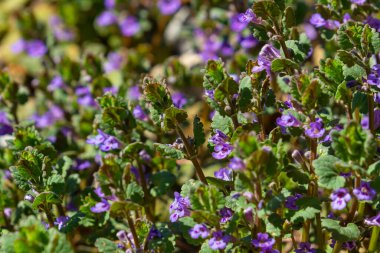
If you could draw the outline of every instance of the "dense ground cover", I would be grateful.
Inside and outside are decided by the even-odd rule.
[[[138,0],[2,0],[0,6],[0,252],[15,253],[37,252],[250,252],[274,253],[283,252],[380,252],[380,139],[380,39],[379,0],[330,0],[308,1],[284,0],[229,1],[219,0]]]

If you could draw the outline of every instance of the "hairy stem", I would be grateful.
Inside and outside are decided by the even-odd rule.
[[[374,253],[379,251],[376,251],[377,245],[379,241],[380,227],[378,226],[374,226],[372,229],[372,231],[369,245],[368,252],[370,253]]]
[[[139,249],[140,249],[140,245],[138,239],[137,233],[135,228],[134,225],[134,224],[130,216],[130,212],[127,212],[126,218],[127,218],[128,225],[131,231],[135,244],[136,248]]]
[[[200,181],[205,184],[208,185],[208,184],[198,160],[193,149],[190,145],[182,130],[179,126],[176,126],[176,131],[177,133],[181,138],[185,146],[185,147],[187,154],[187,155],[193,164],[195,168],[197,175]]]
[[[369,128],[372,134],[375,134],[374,117],[374,100],[373,93],[370,92],[368,95],[368,108],[369,124]]]

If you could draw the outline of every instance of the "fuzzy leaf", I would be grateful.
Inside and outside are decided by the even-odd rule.
[[[154,144],[154,145],[156,149],[161,155],[165,157],[169,157],[178,160],[182,159],[185,157],[183,152],[180,150],[174,148],[165,144],[157,143]]]
[[[358,227],[354,223],[350,223],[346,226],[344,227],[340,225],[340,221],[339,220],[327,219],[322,219],[322,227],[326,228],[328,231],[332,233],[332,237],[336,240],[344,242],[349,241],[355,241],[359,238],[360,234],[360,231]]]
[[[339,175],[339,171],[338,170],[337,165],[340,161],[339,159],[333,156],[329,155],[324,155],[313,161],[313,165],[315,169],[315,172],[319,179],[318,180],[318,184],[322,187],[324,187],[328,189],[337,189],[343,187],[345,184],[345,178]]]
[[[195,147],[200,147],[205,141],[205,135],[203,125],[198,116],[195,116],[194,118],[193,125],[194,141]]]

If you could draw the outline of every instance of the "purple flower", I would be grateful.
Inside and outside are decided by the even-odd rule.
[[[90,91],[89,87],[83,86],[79,86],[75,89],[75,93],[78,98],[77,100],[78,104],[82,105],[83,106],[95,107],[97,104]]]
[[[218,59],[218,53],[223,43],[219,40],[217,36],[213,35],[209,36],[211,37],[206,38],[204,44],[203,42],[203,47],[201,52],[201,56],[204,61],[213,60],[214,60]]]
[[[116,235],[118,239],[122,242],[128,242],[128,237],[127,233],[123,230],[121,230],[117,232]]]
[[[225,41],[224,41],[221,46],[220,49],[221,56],[222,55],[226,57],[232,56],[234,52],[234,49],[229,42]]]
[[[0,136],[12,134],[13,132],[13,128],[8,118],[6,113],[1,111],[0,112]]]
[[[79,171],[87,169],[91,167],[91,162],[87,160],[85,160],[78,159],[76,160],[76,164],[74,168],[74,169]]]
[[[213,157],[218,160],[221,160],[225,158],[232,152],[233,148],[233,146],[228,143],[220,143],[214,147],[214,152],[212,154]]]
[[[240,43],[241,47],[245,49],[249,49],[254,47],[258,44],[258,40],[251,35],[247,35],[249,36],[240,36]]]
[[[208,243],[211,249],[216,250],[221,250],[225,249],[231,238],[227,235],[223,235],[223,232],[221,231],[217,231],[213,233],[212,237],[209,241],[209,243]]]
[[[327,20],[326,19],[326,23],[324,27],[327,29],[330,29],[331,30],[339,28],[340,24],[341,23],[335,20],[329,20],[331,19]]]
[[[369,182],[362,181],[360,187],[354,189],[353,192],[357,199],[361,201],[366,200],[368,201],[373,200],[376,195],[376,191],[370,186]]]
[[[232,159],[231,157],[230,163],[229,161],[228,167],[234,170],[243,170],[247,167],[246,166],[243,160],[237,157],[233,157]]]
[[[380,109],[375,109],[374,112],[374,128],[376,129],[380,127]],[[369,129],[369,119],[368,115],[364,115],[361,121],[361,124],[364,129]]]
[[[310,138],[321,138],[325,133],[325,129],[323,128],[323,124],[322,119],[318,118],[317,118],[315,122],[311,122],[309,125],[309,127],[305,130],[305,134]]]
[[[128,90],[128,99],[131,100],[136,101],[140,99],[141,94],[140,89],[138,85],[134,85],[136,86],[131,86]]]
[[[31,57],[36,58],[42,57],[47,51],[48,50],[43,41],[39,40],[30,40],[32,41],[27,41],[25,45],[25,50],[27,54]]]
[[[214,90],[205,90],[205,95],[212,100],[214,100]]]
[[[54,36],[58,41],[69,41],[73,39],[74,37],[74,33],[69,29],[65,26],[63,22],[59,16],[52,16],[50,20],[50,25],[52,28]]]
[[[30,194],[26,194],[24,197],[25,202],[26,201],[33,202],[35,198],[35,197]]]
[[[311,244],[308,242],[300,242],[299,244],[299,248],[295,249],[295,253],[316,253],[317,251],[316,249],[312,248],[311,249]]]
[[[270,73],[271,69],[271,65],[272,61],[280,57],[281,56],[279,50],[269,44],[267,44],[263,46],[263,47],[260,51],[259,55],[258,56],[258,66],[253,67],[252,72],[256,73],[265,70],[268,72],[266,73]]]
[[[311,24],[318,28],[320,27],[324,27],[326,24],[326,20],[320,15],[322,14],[316,13],[312,15],[309,21]]]
[[[216,159],[223,159],[227,157],[232,151],[234,147],[227,142],[228,138],[224,133],[219,130],[216,130],[216,134],[210,138],[210,142],[214,144],[215,145],[213,154],[211,155]]]
[[[129,16],[124,19],[123,20],[119,25],[122,35],[126,37],[130,37],[134,35],[139,32],[140,28],[140,25],[136,17],[130,16]]]
[[[367,75],[367,79],[365,79],[369,85],[376,86],[379,88],[380,88],[380,64],[375,64],[371,69],[371,70],[370,74]]]
[[[221,223],[225,223],[229,221],[233,216],[234,213],[233,213],[232,209],[225,207],[220,210],[219,209],[219,214],[221,217],[220,223],[221,221]]]
[[[3,212],[4,212],[5,217],[9,219],[11,216],[12,212],[12,208],[6,207],[8,208],[4,208]]]
[[[104,0],[104,4],[105,8],[110,9],[114,8],[116,3],[116,0]]]
[[[121,145],[119,141],[114,137],[106,134],[99,129],[98,130],[98,135],[91,137],[90,136],[87,140],[87,143],[90,144],[97,146],[103,151],[108,151],[118,149],[122,148],[121,147]]]
[[[351,4],[352,3],[359,5],[363,5],[366,1],[367,0],[351,0]]]
[[[341,247],[342,250],[346,250],[350,251],[356,248],[356,244],[355,241],[346,241],[348,242],[343,242],[342,246]],[[331,248],[334,248],[336,241],[335,239],[332,239],[332,243],[330,245]]]
[[[343,188],[339,188],[341,189],[336,190],[330,194],[330,198],[332,201],[331,205],[334,210],[341,210],[345,208],[347,204],[351,199],[351,195],[349,194],[347,189]]]
[[[373,28],[379,32],[380,32],[380,20],[371,16],[368,16],[365,22],[367,24],[372,28]]]
[[[189,216],[190,214],[190,209],[189,211],[190,205],[190,201],[188,197],[183,197],[177,192],[175,192],[174,195],[175,198],[173,202],[170,206],[169,211],[171,215],[170,216],[171,223],[176,221],[180,218],[182,217]]]
[[[240,19],[240,15],[242,14],[236,14],[232,16],[230,20],[230,27],[232,31],[236,32],[240,32],[246,28],[249,22],[242,22]]]
[[[253,239],[252,242],[252,243],[254,247],[263,249],[268,248],[272,248],[275,243],[275,239],[268,237],[270,236],[266,233],[258,233],[257,235],[257,239]]]
[[[183,108],[183,106],[187,103],[187,99],[185,98],[184,94],[180,92],[175,92],[177,93],[172,94],[172,97],[173,105],[178,108]]]
[[[35,121],[35,123],[36,127],[41,128],[45,128],[51,126],[57,122],[58,121],[64,118],[64,111],[59,107],[55,105],[54,105],[50,107],[50,108],[45,114],[39,115],[37,114],[33,115],[31,119]]]
[[[205,224],[196,224],[194,227],[189,230],[189,235],[190,233],[191,238],[196,239],[198,239],[200,237],[204,239],[208,237],[209,235],[209,231]]]
[[[135,118],[140,120],[144,121],[148,120],[148,117],[140,105],[136,105],[134,109],[133,110],[133,114]]]
[[[364,222],[365,224],[371,226],[380,226],[380,213],[379,213],[375,216],[364,220]]]
[[[53,79],[52,79],[47,87],[48,91],[52,92],[53,91],[57,89],[60,89],[65,87],[65,84],[63,78],[59,75],[55,76],[54,75]]]
[[[314,40],[318,37],[318,33],[315,28],[311,25],[307,23],[305,23],[304,26],[304,31],[306,35],[310,40]]]
[[[155,226],[156,225],[152,225],[152,227],[150,229],[149,233],[147,237],[148,240],[153,240],[155,238],[161,238],[162,236],[160,232]]]
[[[349,13],[345,13],[343,17],[343,22],[346,23],[350,20],[352,19]]]
[[[301,198],[302,198],[302,194],[300,194],[296,193],[294,196],[290,196],[286,198],[285,203],[285,207],[291,210],[297,210],[300,208],[296,205],[296,201]]]
[[[257,18],[252,9],[248,9],[244,12],[246,13],[240,13],[239,16],[239,21],[247,25],[251,22],[260,23],[260,22]]]
[[[96,24],[101,27],[104,27],[112,25],[117,23],[117,17],[114,12],[115,11],[109,10],[105,10],[107,11],[103,11],[96,19]]]
[[[96,213],[102,213],[108,211],[110,209],[110,205],[106,199],[102,199],[101,202],[96,203],[93,207],[90,208],[91,212]]]
[[[301,125],[300,123],[292,114],[288,113],[288,114],[283,115],[280,117],[276,119],[277,126],[278,125],[284,127],[299,127]]]
[[[99,145],[100,150],[106,152],[112,150],[120,149],[121,148],[121,144],[120,143],[115,137],[111,136],[109,136],[103,143]]]
[[[230,169],[224,168],[223,168],[219,169],[220,170],[214,172],[214,176],[219,179],[226,181],[231,181],[232,179],[232,170]]]
[[[25,50],[26,41],[24,39],[20,39],[18,40],[14,43],[11,46],[11,50],[14,54],[18,54],[24,52]]]
[[[165,15],[170,15],[175,13],[181,6],[181,0],[160,0],[157,2],[157,6],[162,14]]]
[[[66,224],[70,219],[69,217],[65,216],[61,216],[55,219],[57,220],[54,222],[55,223],[53,224],[58,226],[58,230],[61,230]]]
[[[116,52],[112,52],[108,54],[107,59],[107,60],[104,64],[104,71],[107,73],[120,69],[123,61],[123,57],[118,53]]]

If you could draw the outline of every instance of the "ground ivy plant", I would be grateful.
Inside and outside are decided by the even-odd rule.
[[[285,0],[205,1],[169,0],[147,1],[98,0],[90,1],[24,1],[4,0],[0,5],[0,77],[0,253],[48,252],[66,253],[75,252],[258,252],[263,253],[380,252],[380,12],[380,2],[375,0],[327,0],[307,1]]]

